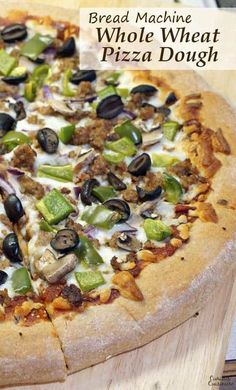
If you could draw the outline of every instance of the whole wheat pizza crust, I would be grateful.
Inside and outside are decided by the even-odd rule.
[[[231,156],[217,155],[223,165],[211,181],[213,189],[208,198],[215,208],[219,219],[218,223],[204,223],[198,220],[193,224],[190,241],[176,252],[173,256],[158,263],[152,264],[145,268],[136,280],[144,296],[144,301],[136,302],[120,297],[111,304],[88,307],[83,313],[76,314],[72,313],[51,318],[52,322],[42,321],[30,327],[22,327],[11,321],[1,323],[0,340],[0,385],[27,383],[40,383],[65,379],[66,373],[71,373],[102,361],[117,354],[145,344],[180,324],[190,317],[203,306],[217,286],[221,286],[228,274],[235,270],[236,230],[236,217],[235,210],[220,205],[218,201],[225,198],[231,206],[235,205],[236,175],[236,114],[227,102],[220,96],[210,91],[208,85],[194,72],[185,72],[162,71],[152,74],[151,81],[175,91],[180,98],[187,94],[201,92],[203,105],[200,111],[200,119],[205,126],[215,129],[221,127],[225,136],[231,147]],[[57,8],[56,17],[69,19],[74,14],[68,10],[60,13]],[[40,14],[47,14],[49,10],[37,5]],[[3,15],[13,6],[9,5],[3,11]],[[143,80],[148,81],[145,73]],[[140,79],[140,73],[134,76]],[[37,12],[34,7],[32,14]],[[29,9],[30,5],[23,5]]]

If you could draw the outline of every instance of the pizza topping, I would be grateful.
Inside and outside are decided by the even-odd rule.
[[[50,283],[55,283],[59,282],[62,278],[70,272],[75,269],[77,262],[77,257],[74,253],[70,253],[60,258],[56,261],[43,267],[42,271],[41,271],[44,278]]]
[[[57,56],[62,57],[70,57],[74,55],[76,48],[75,41],[74,37],[68,37],[64,42],[61,47],[58,48],[57,52]]]
[[[96,202],[96,198],[93,196],[92,192],[95,187],[99,186],[99,181],[98,183],[97,179],[87,179],[83,184],[81,189],[81,193],[80,198],[81,196],[81,201],[86,205],[90,205],[94,202]]]
[[[49,104],[52,109],[52,110],[65,116],[72,116],[75,114],[75,110],[70,107],[66,102],[59,100],[51,100],[53,99],[49,100]]]
[[[2,139],[2,142],[8,152],[9,152],[15,148],[16,146],[24,144],[30,144],[31,142],[29,137],[22,132],[12,131],[10,131],[6,133]]]
[[[81,216],[82,220],[87,222],[87,223],[103,229],[107,230],[111,229],[114,225],[116,223],[120,220],[120,214],[117,212],[109,210],[108,208],[103,205],[94,205],[86,208]]]
[[[18,269],[17,269],[13,272],[12,277],[12,282],[13,290],[18,294],[23,294],[23,295],[30,291],[32,291],[32,286],[30,277],[28,271],[25,267],[23,267]]]
[[[178,181],[172,176],[166,173],[163,174],[164,183],[165,195],[168,202],[173,203],[178,203],[183,193],[182,187]]]
[[[52,239],[50,243],[53,249],[59,252],[64,253],[70,251],[71,251],[76,248],[79,243],[79,237],[75,230],[71,229],[60,229],[56,234],[54,238]]]
[[[76,272],[75,275],[77,280],[80,287],[83,292],[87,292],[92,290],[104,284],[105,283],[105,279],[103,277],[102,273],[99,271],[87,271],[83,272]]]
[[[85,236],[80,236],[80,240],[79,247],[74,250],[80,262],[83,262],[88,265],[95,266],[102,264],[103,264],[103,260],[102,258],[95,248],[90,240]]]
[[[30,171],[34,168],[33,167],[35,160],[36,154],[31,147],[27,144],[23,144],[14,149],[14,153],[12,161],[13,166],[21,169],[25,169]]]
[[[115,212],[119,215],[117,222],[117,223],[121,223],[125,222],[129,219],[131,212],[130,208],[128,204],[128,203],[123,200],[119,199],[110,199],[106,201],[102,204],[107,208]]]
[[[141,249],[142,245],[140,241],[136,239],[133,235],[126,233],[122,233],[117,237],[116,241],[117,247],[118,247],[129,252],[136,252]]]
[[[25,25],[17,23],[18,24],[12,24],[8,25],[1,30],[1,37],[5,43],[15,43],[13,42],[24,40],[27,36],[27,29]]]
[[[162,126],[162,128],[165,138],[170,141],[174,141],[175,138],[180,126],[178,122],[172,121],[166,121]]]
[[[77,85],[81,83],[83,81],[87,81],[91,82],[95,80],[96,80],[96,72],[93,70],[86,70],[82,71],[79,71],[71,75],[70,82]]]
[[[83,300],[82,295],[80,290],[76,285],[72,284],[68,285],[70,286],[65,286],[62,291],[61,294],[61,296],[74,306],[78,307],[79,306],[83,303]]]
[[[16,123],[13,117],[6,113],[2,112],[1,114],[0,112],[0,137],[2,137],[9,131],[14,129]]]
[[[5,199],[4,203],[4,207],[7,215],[10,221],[14,223],[17,223],[19,220],[24,214],[24,212],[21,201],[20,200],[15,194],[11,194]]]
[[[163,168],[168,167],[174,165],[179,162],[179,159],[169,154],[161,154],[153,153],[152,156],[152,166],[155,167],[159,167]]]
[[[122,181],[121,181],[119,177],[117,177],[114,173],[110,172],[107,175],[107,179],[110,184],[112,185],[115,190],[120,191],[125,190],[127,188],[126,184]]]
[[[3,247],[2,245],[4,255],[12,262],[14,263],[18,263],[22,262],[23,258],[21,250],[19,244],[18,239],[15,233],[10,233],[4,238],[3,243]]]
[[[42,35],[38,33],[36,33],[33,37],[24,43],[22,47],[21,48],[21,53],[24,57],[25,56],[34,61],[38,58],[41,53],[53,42],[53,38],[51,36],[47,35]]]
[[[73,170],[72,165],[62,165],[58,166],[48,165],[40,165],[38,168],[37,176],[40,177],[44,177],[55,180],[63,182],[72,182],[73,180]]]
[[[104,99],[99,102],[96,108],[97,117],[107,119],[112,119],[119,115],[122,112],[124,105],[122,101],[120,96],[118,95],[113,94],[104,98]]]
[[[149,154],[145,153],[144,153],[132,160],[128,167],[128,172],[135,176],[144,176],[150,168],[151,166],[151,160]]]
[[[165,101],[165,104],[168,106],[175,104],[178,99],[177,98],[174,92],[170,92]]]
[[[60,129],[60,133],[58,134],[60,141],[64,143],[64,144],[68,144],[71,140],[75,130],[75,126],[74,124],[70,124],[70,125],[65,126]]]
[[[141,143],[142,141],[142,135],[140,130],[129,120],[126,121],[119,125],[115,126],[114,131],[116,133],[121,137],[126,137],[130,139],[133,143],[137,145]]]
[[[142,84],[132,88],[133,89],[129,92],[132,94],[136,94],[138,93],[147,95],[151,95],[157,92],[157,88],[154,86],[152,85]]]
[[[161,221],[147,218],[144,222],[144,225],[143,225],[147,238],[151,240],[161,241],[165,239],[170,236],[171,236],[172,232],[171,228]]]
[[[0,271],[0,285],[4,284],[6,281],[8,277],[8,275],[5,271],[1,270]]]
[[[46,194],[36,205],[36,207],[40,212],[49,224],[56,224],[67,217],[69,214],[75,211],[74,207],[71,204],[57,189],[53,189],[53,190]]]
[[[17,67],[19,68],[16,68],[11,72],[9,76],[3,77],[2,80],[3,81],[8,84],[13,85],[18,85],[26,81],[28,77],[28,72],[27,74],[26,68],[22,67]]]
[[[0,50],[0,73],[4,75],[5,76],[9,75],[10,73],[14,68],[17,64],[17,62],[16,58],[10,55],[5,51],[4,50]]]
[[[112,282],[118,286],[121,295],[126,298],[137,301],[142,301],[144,298],[142,293],[136,283],[134,278],[129,271],[122,271],[121,272],[117,272],[112,278]]]
[[[42,128],[44,129],[40,129],[37,134],[37,139],[42,149],[46,152],[50,154],[52,154],[56,152],[58,147],[59,142],[58,137],[54,130],[53,130],[49,128]]]
[[[32,195],[36,197],[36,199],[40,199],[44,196],[45,190],[44,192],[44,187],[39,183],[34,180],[28,176],[26,175],[21,175],[18,179],[19,182],[21,187],[21,192]]]
[[[153,200],[157,198],[161,195],[162,191],[162,187],[158,185],[157,187],[150,191],[147,191],[143,189],[138,186],[136,186],[138,196],[139,200],[143,202],[148,201],[149,201]]]
[[[133,156],[136,152],[136,148],[134,144],[130,139],[126,137],[124,137],[112,142],[107,142],[106,144],[106,148],[111,150],[119,155],[120,153],[122,160],[123,160],[125,156]]]
[[[109,199],[115,196],[116,194],[116,192],[112,186],[96,186],[98,187],[94,187],[92,191],[92,195],[96,197],[100,202],[104,202]]]
[[[163,136],[160,130],[153,130],[155,131],[145,132],[142,136],[142,142],[143,148],[147,148],[160,142]]]

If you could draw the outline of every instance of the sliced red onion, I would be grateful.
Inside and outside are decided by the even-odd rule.
[[[48,100],[48,99],[52,99],[53,97],[52,92],[51,94],[50,87],[48,85],[44,85],[42,89],[43,89],[43,94],[44,98]]]
[[[98,232],[98,231],[94,226],[90,225],[88,225],[83,231],[87,236],[88,237],[91,239],[95,238]]]
[[[0,177],[0,188],[1,188],[6,192],[9,194],[15,193],[15,191],[11,184],[7,181],[4,179]]]
[[[81,192],[81,187],[77,186],[73,188],[74,190],[75,195],[77,199],[78,199]]]
[[[7,168],[7,171],[11,174],[15,176],[21,176],[25,174],[24,172],[16,168]]]
[[[137,228],[134,227],[130,225],[126,222],[127,223],[124,223],[121,225],[120,226],[121,229],[119,229],[120,232],[125,233],[135,234],[137,232]]]
[[[128,119],[132,120],[136,118],[137,116],[137,115],[130,111],[125,109],[123,109],[122,114],[128,118]]]

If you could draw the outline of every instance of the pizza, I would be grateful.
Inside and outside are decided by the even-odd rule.
[[[99,72],[79,69],[79,27],[71,23],[55,20],[48,16],[35,16],[14,10],[8,17],[1,17],[0,79],[0,192],[1,196],[0,223],[0,385],[62,381],[69,374],[151,341],[186,320],[202,307],[217,286],[224,286],[225,279],[235,266],[235,240],[236,138],[235,133],[236,115],[226,101],[210,89],[198,75],[189,71],[166,71],[155,72],[133,71]]]

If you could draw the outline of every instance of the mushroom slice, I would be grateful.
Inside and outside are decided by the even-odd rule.
[[[157,143],[162,139],[163,135],[159,130],[154,130],[156,131],[147,132],[142,134],[142,139],[143,147],[148,147],[153,145]]]
[[[74,115],[76,111],[74,110],[70,107],[63,101],[58,100],[54,100],[50,99],[49,102],[49,104],[54,111],[59,113],[65,116],[70,116]]]
[[[54,254],[48,249],[46,249],[42,256],[38,259],[36,260],[34,264],[36,271],[37,271],[40,273],[41,273],[44,267],[57,262],[57,260]]]
[[[67,255],[62,257],[55,262],[51,264],[47,265],[43,268],[42,273],[46,280],[50,283],[56,283],[75,268],[77,263],[77,257],[75,254],[71,253]]]
[[[88,150],[79,154],[77,157],[76,164],[77,162],[76,167],[80,166],[80,167],[84,165],[89,165],[94,159],[96,154],[94,149],[92,148]]]
[[[129,234],[125,233],[121,233],[121,235],[117,238],[116,243],[118,247],[127,251],[131,252],[135,252],[139,251],[142,247],[142,245],[140,241],[139,241],[133,236]]]

